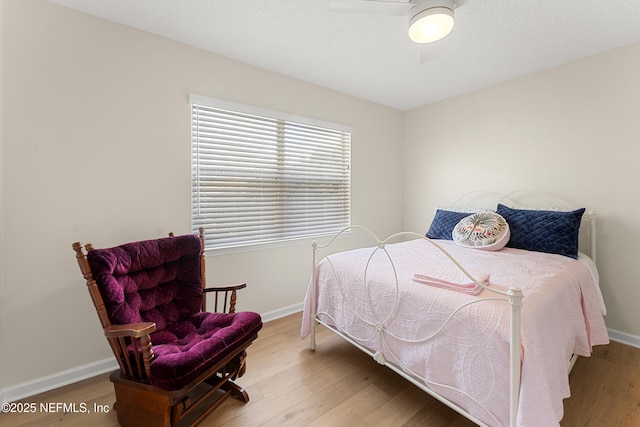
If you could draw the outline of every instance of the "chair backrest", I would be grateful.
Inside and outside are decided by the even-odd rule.
[[[115,325],[142,322],[155,322],[158,330],[189,317],[202,310],[204,278],[202,260],[202,239],[195,235],[183,235],[130,243],[107,249],[95,249],[89,247],[86,257],[93,277],[99,290],[109,322]]]

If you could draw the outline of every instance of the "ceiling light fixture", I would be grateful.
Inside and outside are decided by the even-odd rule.
[[[454,4],[453,0],[417,0],[415,5],[409,12],[409,27],[408,34],[411,40],[417,43],[429,43],[437,41],[448,35],[451,31],[454,25]]]

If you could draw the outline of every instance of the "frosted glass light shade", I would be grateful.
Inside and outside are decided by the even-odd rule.
[[[432,7],[415,14],[410,20],[408,34],[411,40],[417,43],[429,43],[437,41],[443,38],[450,33],[453,28],[454,24],[453,10],[447,7]]]

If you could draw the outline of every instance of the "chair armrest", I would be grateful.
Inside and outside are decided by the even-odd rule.
[[[214,304],[213,308],[214,312],[231,313],[235,313],[236,297],[236,291],[246,287],[246,283],[243,283],[221,287],[204,288],[203,303],[202,310],[207,312],[207,303],[206,294],[213,292],[214,294]]]
[[[156,324],[153,322],[142,322],[137,323],[118,325],[111,325],[104,328],[104,333],[110,343],[119,363],[123,375],[128,378],[143,379],[143,371],[147,378],[150,376],[150,364],[154,357],[150,336],[150,334],[156,330]],[[134,363],[130,359],[130,355],[128,349],[128,341],[132,344],[134,349],[133,353]],[[126,336],[132,340],[125,340]]]
[[[138,338],[150,334],[156,330],[156,324],[153,322],[142,322],[138,323],[118,325],[111,325],[105,328],[104,329],[105,336],[108,338],[129,337]]]
[[[241,283],[243,284],[238,284],[221,287],[208,287],[203,289],[204,293],[211,292],[226,292],[243,289],[247,287],[246,283]]]

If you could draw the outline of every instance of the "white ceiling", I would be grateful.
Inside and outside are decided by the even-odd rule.
[[[432,47],[425,49],[428,59],[421,61],[421,47],[407,39],[407,16],[347,13],[330,9],[331,0],[49,0],[52,2],[290,76],[404,111],[614,48],[640,41],[640,0],[466,0],[455,12],[456,23],[452,33],[439,43],[435,55]]]

